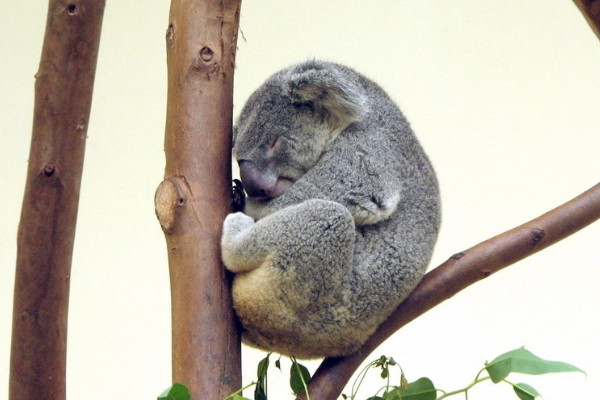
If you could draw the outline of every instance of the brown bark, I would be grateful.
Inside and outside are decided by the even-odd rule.
[[[75,0],[70,2],[51,0],[49,4],[46,29],[39,70],[36,75],[34,118],[27,176],[17,242],[18,246],[15,281],[9,395],[9,399],[64,399],[66,395],[65,381],[67,325],[69,282],[84,153],[104,6],[104,0]]]
[[[220,259],[220,237],[222,221],[230,210],[231,198],[231,147],[233,76],[241,0],[172,0],[167,33],[168,94],[165,145],[166,162],[165,179],[158,187],[156,195],[156,212],[166,237],[171,281],[173,380],[188,386],[194,399],[222,399],[241,387],[240,336],[230,297],[230,278],[225,272]]]
[[[427,274],[419,285],[388,319],[356,353],[346,357],[325,359],[316,372],[308,387],[312,398],[323,400],[332,400],[337,399],[352,374],[370,353],[394,332],[435,306],[448,299],[466,287],[526,257],[551,245],[588,225],[600,218],[600,183],[583,194],[555,209],[531,221],[479,244],[468,250],[455,254],[444,263]]]
[[[573,0],[576,5],[580,10],[583,14],[586,20],[595,34],[600,40],[600,0]]]

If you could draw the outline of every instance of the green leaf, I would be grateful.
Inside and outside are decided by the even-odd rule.
[[[400,392],[398,388],[395,388],[388,392],[384,395],[384,400],[402,400],[403,397]]]
[[[405,375],[402,369],[401,368],[400,386],[401,390],[407,391],[409,387],[409,384]]]
[[[254,392],[254,400],[267,400],[267,388],[266,390],[267,382],[267,373],[269,365],[269,360],[270,352],[266,357],[259,361],[257,368],[257,380]]]
[[[167,389],[159,396],[158,396],[157,400],[190,400],[191,396],[187,387],[183,385],[175,382],[172,386]]]
[[[377,367],[379,367],[385,365],[387,361],[387,357],[385,355],[381,355],[374,363],[374,366]]]
[[[388,377],[389,373],[389,371],[387,367],[383,367],[385,368],[382,368],[381,377],[382,378],[384,379]]]
[[[494,383],[498,383],[507,377],[511,372],[515,372],[533,375],[537,375],[549,373],[566,372],[585,372],[580,369],[572,365],[563,362],[543,360],[522,347],[515,350],[505,353],[499,356],[491,362],[486,364],[486,369],[490,377]]]
[[[428,378],[423,377],[409,384],[407,390],[399,389],[403,399],[412,400],[435,400],[437,396],[435,387],[432,381]]]
[[[294,394],[297,396],[305,392],[304,386],[308,384],[311,378],[310,374],[307,368],[296,361],[292,359],[292,365],[290,371],[290,386]]]
[[[264,384],[260,384],[256,383],[258,384],[255,386],[254,396],[254,400],[267,400],[267,396]]]
[[[527,384],[523,383],[519,383],[517,384],[513,384],[513,388],[518,397],[522,400],[534,400],[536,397],[541,396],[534,388]]]
[[[269,359],[270,353],[258,363],[257,372],[257,377],[259,381],[260,381],[264,380],[265,376],[266,376],[269,365]]]
[[[366,400],[385,400],[382,397],[378,396],[373,396],[371,397],[370,397]]]

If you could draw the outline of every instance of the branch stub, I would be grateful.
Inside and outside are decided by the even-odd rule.
[[[165,233],[171,233],[174,229],[177,213],[177,208],[183,206],[185,203],[185,198],[181,193],[180,188],[175,179],[169,178],[160,183],[155,194],[155,211],[162,228]]]

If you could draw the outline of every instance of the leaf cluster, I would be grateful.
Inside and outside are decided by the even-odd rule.
[[[244,390],[255,385],[254,396],[253,400],[268,400],[267,394],[268,370],[270,363],[271,352],[266,357],[259,361],[257,369],[257,380],[226,397],[224,400],[252,400],[241,395]],[[292,364],[290,368],[290,378],[289,385],[294,395],[298,396],[305,393],[307,400],[310,400],[307,387],[310,380],[311,376],[307,368],[303,365],[297,362],[296,358],[291,358]],[[281,357],[275,361],[275,367],[281,371]]]
[[[382,356],[366,365],[361,371],[353,384],[349,395],[341,394],[342,400],[358,400],[358,392],[369,371],[380,369],[379,377],[385,381],[382,387],[372,396],[366,398],[366,400],[441,400],[454,395],[464,394],[466,399],[469,390],[476,385],[488,380],[496,384],[503,383],[511,385],[517,397],[521,400],[533,400],[540,396],[539,392],[528,383],[514,383],[505,379],[512,373],[535,375],[564,372],[585,372],[573,365],[558,361],[551,361],[540,358],[524,348],[519,348],[499,355],[490,362],[486,362],[473,381],[464,388],[448,392],[436,388],[431,379],[424,377],[409,383],[400,365],[391,357]],[[268,400],[267,380],[271,354],[269,354],[258,363],[257,370],[257,380],[226,397],[225,400]],[[290,369],[290,387],[295,396],[306,393],[306,399],[311,400],[307,389],[311,376],[307,368],[292,358],[292,363]],[[183,385],[176,383],[159,396],[157,400],[190,400],[189,390]],[[255,385],[254,399],[243,397],[242,391]],[[396,384],[392,384],[391,377],[393,368],[398,368],[400,377]],[[275,361],[275,367],[281,371],[281,357]]]
[[[514,383],[505,379],[512,373],[535,375],[564,372],[585,372],[577,367],[563,362],[544,360],[524,348],[520,348],[502,354],[486,364],[478,373],[474,380],[464,388],[448,392],[436,388],[431,379],[424,377],[408,384],[400,366],[400,383],[396,386],[389,384],[389,367],[397,364],[392,359],[383,356],[368,365],[361,372],[353,386],[351,396],[342,395],[344,400],[357,400],[356,394],[366,372],[372,368],[381,368],[381,378],[386,379],[386,384],[367,400],[440,400],[455,395],[464,394],[466,399],[469,390],[476,385],[489,380],[495,383],[503,383],[511,385],[517,397],[521,400],[533,400],[541,395],[534,387],[526,383]]]

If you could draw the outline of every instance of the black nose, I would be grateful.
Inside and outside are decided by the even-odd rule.
[[[244,160],[240,160],[239,165],[241,178],[245,190],[250,197],[265,198],[272,198],[277,182],[277,177],[270,177],[260,171],[252,161]]]

